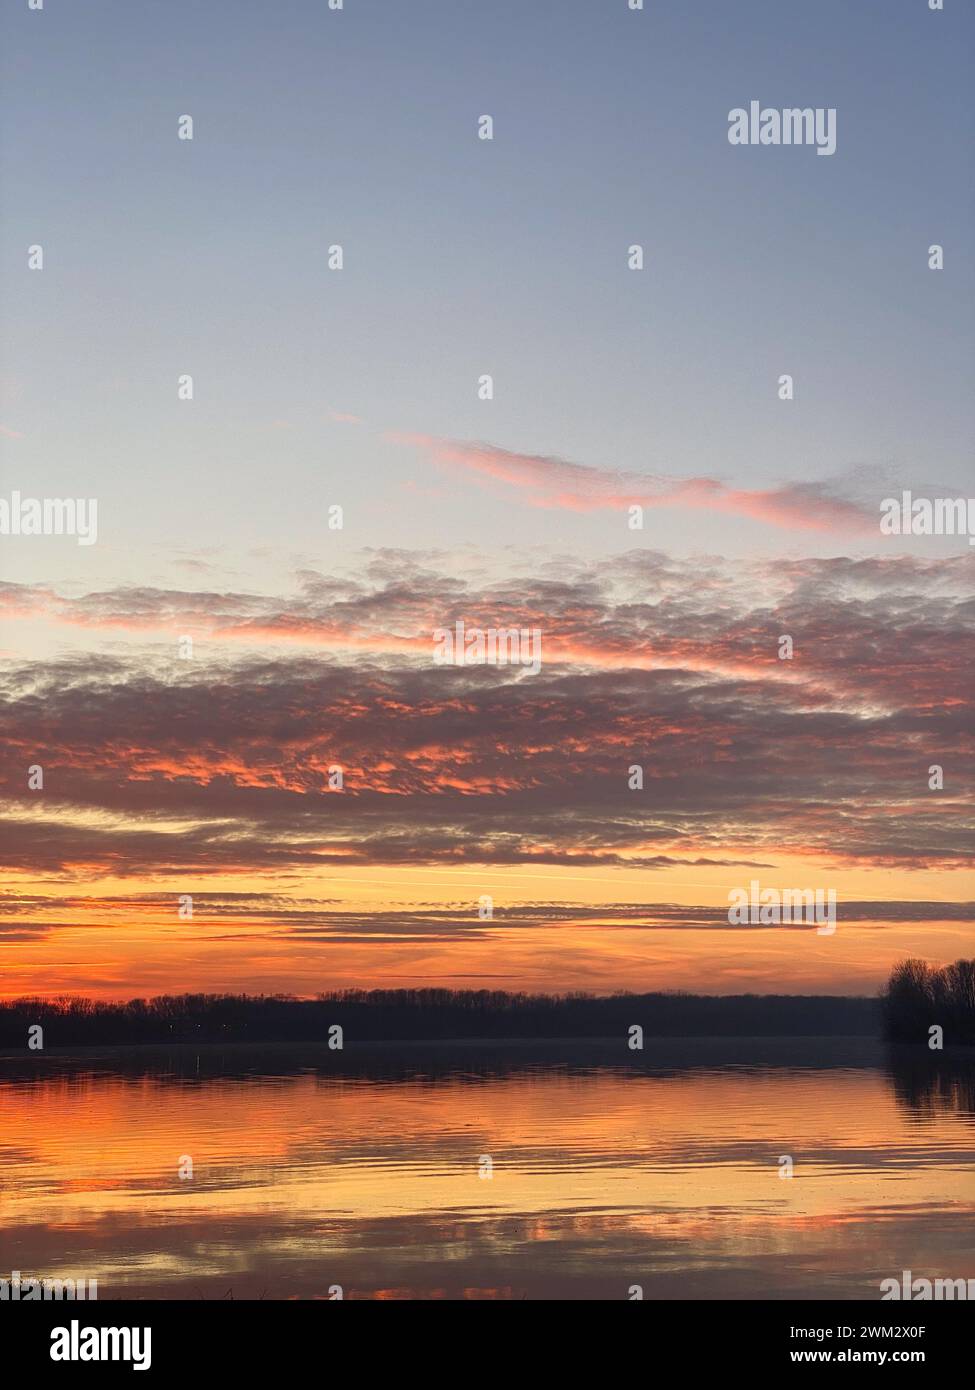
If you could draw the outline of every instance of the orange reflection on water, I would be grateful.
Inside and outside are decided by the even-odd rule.
[[[945,1107],[917,1113],[898,1100],[881,1069],[772,1070],[762,1067],[727,1071],[702,1069],[667,1075],[614,1071],[517,1071],[510,1075],[386,1081],[312,1074],[178,1081],[153,1076],[71,1075],[4,1085],[0,1264],[46,1275],[63,1271],[98,1279],[103,1293],[184,1296],[225,1283],[239,1296],[324,1296],[334,1283],[371,1296],[411,1293],[464,1297],[464,1291],[574,1284],[570,1296],[608,1297],[621,1280],[649,1280],[653,1296],[740,1296],[743,1281],[777,1287],[785,1265],[790,1287],[816,1277],[861,1290],[846,1296],[871,1297],[902,1236],[913,1242],[915,1271],[930,1237],[940,1273],[972,1274],[951,1264],[951,1224],[973,1215],[972,1120]],[[791,1180],[778,1176],[784,1155],[795,1164]],[[491,1158],[492,1176],[478,1176],[483,1156]],[[189,1156],[193,1179],[178,1177]]]

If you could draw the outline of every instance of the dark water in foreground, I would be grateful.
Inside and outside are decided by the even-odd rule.
[[[349,1297],[626,1299],[633,1284],[648,1298],[880,1298],[880,1281],[908,1269],[927,1277],[975,1277],[975,1062],[971,1054],[893,1053],[865,1039],[648,1039],[644,1054],[628,1054],[620,1044],[404,1045],[398,1049],[183,1048],[0,1060],[0,1278],[17,1269],[25,1275],[98,1278],[99,1298],[326,1298],[335,1284]]]

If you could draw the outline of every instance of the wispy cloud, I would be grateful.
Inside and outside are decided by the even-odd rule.
[[[621,509],[634,505],[716,511],[756,519],[790,530],[860,532],[877,531],[877,514],[821,484],[788,484],[772,489],[737,489],[713,477],[680,478],[666,475],[607,470],[550,456],[518,453],[488,443],[457,441],[424,434],[390,433],[389,440],[419,447],[441,464],[520,490],[532,506],[585,512],[603,509]]]

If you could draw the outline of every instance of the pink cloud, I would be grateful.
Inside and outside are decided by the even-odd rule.
[[[439,463],[523,490],[530,505],[584,512],[640,505],[647,507],[672,506],[723,512],[753,518],[789,529],[819,531],[876,529],[876,517],[858,504],[831,494],[818,484],[787,484],[776,488],[752,490],[733,488],[716,479],[705,477],[681,478],[606,470],[550,456],[521,454],[483,443],[448,440],[429,435],[393,433],[386,438],[422,448]]]

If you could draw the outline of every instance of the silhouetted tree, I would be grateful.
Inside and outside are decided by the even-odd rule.
[[[921,959],[909,958],[894,966],[881,996],[881,1009],[885,1035],[893,1042],[928,1042],[931,1027],[941,1027],[945,1045],[965,1045],[975,1043],[975,960],[959,960],[940,969],[933,968]]]
[[[546,996],[496,991],[456,991],[432,988],[409,990],[343,990],[304,1000],[282,995],[264,996],[190,994],[108,1003],[65,997],[52,1000],[22,999],[0,1004],[0,1048],[26,1048],[29,1025],[44,1026],[45,1049],[73,1046],[187,1042],[327,1042],[331,1026],[341,1025],[349,1042],[410,1040],[491,1039],[624,1038],[631,1025],[640,1024],[648,1037],[708,1037],[877,1035],[877,1001],[863,998],[771,995],[704,996],[670,993],[597,997],[579,994]],[[919,1022],[929,1015],[921,1008]]]

